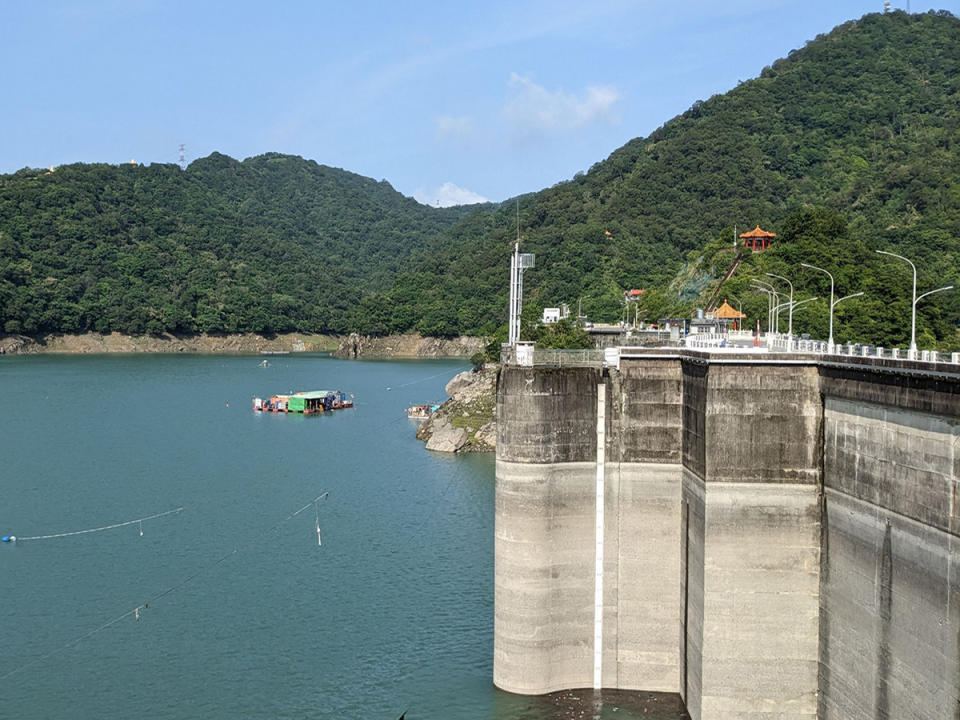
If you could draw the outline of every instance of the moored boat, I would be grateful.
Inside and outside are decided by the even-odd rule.
[[[424,420],[428,418],[438,409],[439,405],[435,404],[423,404],[419,405],[414,405],[406,409],[408,418],[418,420]]]

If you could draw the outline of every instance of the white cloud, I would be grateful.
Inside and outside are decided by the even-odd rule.
[[[439,140],[466,140],[471,138],[474,134],[474,130],[473,119],[468,116],[453,116],[446,115],[435,118],[435,124],[437,136]]]
[[[472,191],[458,186],[450,182],[445,182],[438,188],[429,192],[419,188],[414,193],[414,198],[422,204],[438,207],[448,207],[458,205],[465,205],[489,202],[487,198]]]
[[[530,78],[512,72],[509,83],[510,97],[503,111],[505,118],[515,129],[525,134],[540,132],[563,132],[577,129],[597,121],[620,122],[613,107],[622,96],[615,86],[588,86],[581,96],[568,94],[561,90],[552,92],[534,82]]]

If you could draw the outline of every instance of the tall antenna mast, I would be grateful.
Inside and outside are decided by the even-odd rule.
[[[512,346],[518,342],[520,329],[520,318],[522,311],[522,276],[525,269],[534,267],[535,254],[519,253],[520,236],[519,227],[519,199],[517,199],[517,236],[513,253],[511,257],[508,344]]]
[[[185,145],[181,143],[179,146],[179,163],[181,170],[185,170],[186,166],[185,159]]]

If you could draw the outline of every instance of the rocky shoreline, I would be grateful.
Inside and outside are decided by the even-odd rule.
[[[417,432],[417,437],[425,442],[428,450],[453,453],[474,452],[493,452],[496,447],[496,426],[495,422],[496,388],[499,365],[489,363],[480,368],[459,373],[446,386],[445,391],[451,397],[421,425]]]
[[[353,333],[348,336],[340,339],[337,349],[332,353],[334,357],[349,358],[369,357],[374,358],[411,358],[470,357],[484,349],[487,341],[479,337],[465,336],[448,339],[442,338],[426,337],[414,334],[404,335],[392,335],[379,337],[363,336]]]
[[[74,335],[49,335],[37,338],[19,335],[0,336],[0,355],[132,353],[174,353],[253,354],[264,352],[330,352],[333,356],[342,358],[437,357],[469,357],[484,348],[484,339],[470,337],[443,339],[410,335],[370,337],[353,334],[345,337],[304,333],[293,333],[264,336],[250,333],[225,335],[162,335],[130,336],[117,333],[85,333]]]

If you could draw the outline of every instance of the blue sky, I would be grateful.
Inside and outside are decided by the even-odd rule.
[[[694,103],[758,75],[764,66],[838,24],[883,9],[883,0],[673,0],[601,0],[469,3],[281,1],[276,2],[143,0],[35,0],[6,3],[0,25],[0,67],[4,67],[0,112],[0,172],[78,162],[178,163],[180,144],[185,145],[187,162],[217,150],[238,159],[273,151],[294,154],[390,183],[400,192],[432,205],[502,199],[552,186],[588,168],[634,137],[644,136]],[[938,7],[958,13],[958,0],[942,0]],[[931,9],[914,0],[913,13]],[[907,2],[892,0],[893,8],[907,9]]]

